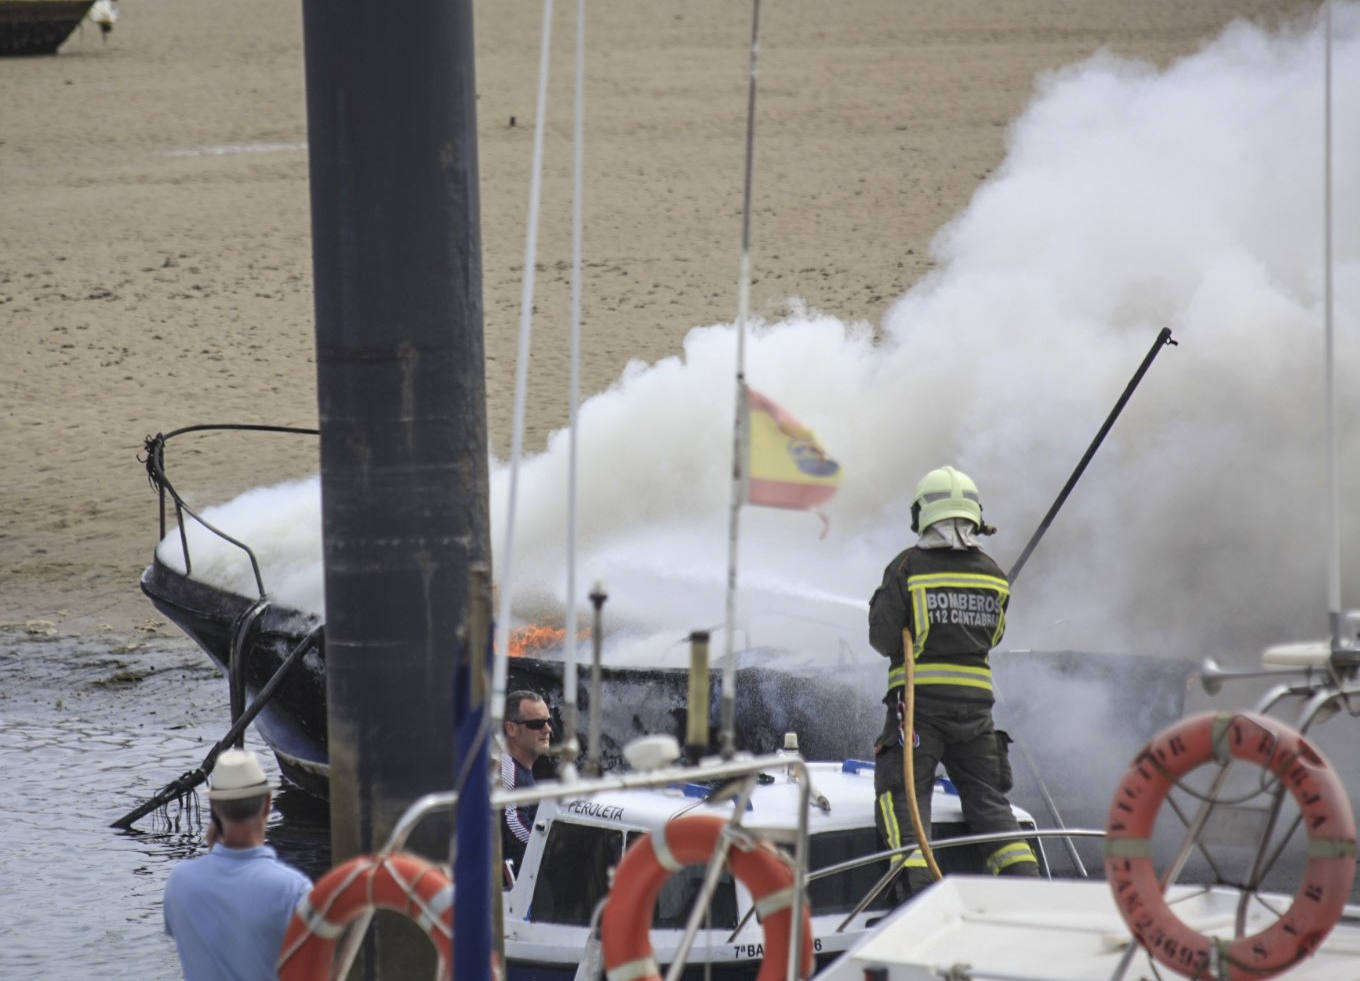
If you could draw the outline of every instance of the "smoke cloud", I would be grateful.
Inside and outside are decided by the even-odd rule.
[[[1275,34],[1241,22],[1167,70],[1104,53],[1038,79],[1034,101],[1010,129],[1007,159],[933,243],[936,270],[895,303],[878,332],[810,309],[752,327],[747,346],[748,381],[808,424],[846,472],[845,482],[826,508],[828,536],[812,514],[746,508],[741,512],[739,645],[780,645],[857,657],[865,653],[864,608],[886,562],[909,543],[910,494],[922,472],[952,462],[978,481],[987,518],[1002,530],[986,547],[1006,569],[1014,562],[1163,326],[1179,341],[1155,362],[1016,583],[1006,647],[1217,656],[1226,663],[1253,662],[1264,644],[1326,633],[1329,503],[1326,463],[1323,212],[1324,40],[1316,22]],[[680,658],[680,637],[724,620],[735,329],[725,323],[692,329],[679,357],[629,367],[610,389],[586,400],[579,413],[578,590],[598,580],[609,593],[608,618],[635,658]],[[1360,7],[1347,3],[1334,13],[1334,293],[1340,487],[1360,487],[1356,330],[1360,301],[1360,115],[1349,102],[1360,89]],[[323,605],[317,480],[254,491],[207,516],[241,539],[265,545],[265,581],[280,603],[319,613]],[[565,577],[567,433],[521,465],[511,589],[519,618],[561,618]],[[252,595],[248,565],[194,531],[195,576]],[[492,463],[492,542],[502,569],[508,469]],[[1342,496],[1343,585],[1360,578],[1360,541]],[[161,557],[174,564],[180,551],[172,534]]]

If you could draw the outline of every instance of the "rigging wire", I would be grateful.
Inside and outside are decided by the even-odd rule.
[[[508,654],[514,532],[525,409],[528,364],[532,329],[532,317],[543,150],[549,68],[553,0],[544,0],[542,33],[523,277],[522,287],[511,449],[504,544],[501,556],[500,591],[496,623],[491,713],[493,731],[500,731],[504,716]]]
[[[582,285],[582,230],[584,147],[584,82],[585,0],[577,0],[577,31],[576,35],[573,152],[572,244],[572,273],[569,339],[569,433],[567,510],[564,659],[565,730],[563,737],[566,752],[564,778],[569,779],[575,775],[575,759],[578,754],[577,737],[578,728],[577,679],[579,644],[577,639],[576,588],[577,476],[578,449],[577,429],[580,382],[580,320]]]

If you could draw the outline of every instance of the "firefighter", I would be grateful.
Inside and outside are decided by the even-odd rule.
[[[942,763],[959,794],[965,819],[974,834],[1018,829],[1005,792],[1009,787],[1009,764],[992,720],[993,693],[988,655],[1003,636],[1010,585],[1000,567],[979,547],[978,536],[996,531],[985,523],[975,482],[950,465],[927,472],[915,488],[911,529],[919,535],[916,545],[900,553],[885,568],[882,583],[869,602],[869,636],[872,646],[889,660],[885,724],[875,744],[876,825],[887,848],[896,848],[915,840],[904,787],[903,746],[908,739],[913,747],[915,793],[923,829],[930,829],[931,800],[937,767]],[[1025,841],[988,846],[987,867],[993,874],[1038,876],[1037,856]],[[904,734],[904,631],[909,635],[914,655],[914,733]],[[905,862],[908,890],[917,894],[933,881],[924,856],[918,850]]]

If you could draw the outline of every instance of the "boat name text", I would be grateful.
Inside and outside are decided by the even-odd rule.
[[[733,944],[733,955],[735,959],[752,959],[764,957],[764,948],[763,943]],[[821,938],[814,938],[814,948],[815,952],[821,952],[823,947]]]
[[[565,803],[564,810],[570,813],[597,818],[602,820],[617,821],[622,819],[623,809],[619,806],[602,805],[588,800],[576,799]]]

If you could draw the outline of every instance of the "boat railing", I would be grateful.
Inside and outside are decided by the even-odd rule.
[[[526,788],[493,790],[489,799],[494,812],[512,806],[620,790],[654,789],[703,780],[717,785],[710,799],[738,801],[719,846],[711,856],[703,884],[692,907],[686,927],[665,980],[676,981],[683,969],[724,866],[729,845],[752,834],[742,827],[746,799],[750,796],[761,773],[778,767],[793,771],[798,792],[798,817],[794,841],[792,915],[787,981],[795,980],[802,943],[802,910],[805,904],[809,814],[812,782],[810,769],[801,757],[785,753],[756,756],[739,754],[728,760],[710,760],[691,766],[670,766],[586,778],[546,781]],[[426,794],[411,804],[398,819],[380,853],[385,856],[401,849],[421,820],[435,812],[457,810],[459,796],[456,790]],[[361,918],[347,936],[337,958],[338,977],[345,977],[357,953],[368,921]]]
[[[248,431],[319,435],[319,429],[251,424],[201,424],[179,428],[169,433],[146,437],[144,444],[146,455],[144,462],[150,483],[158,491],[160,515],[160,540],[164,540],[167,534],[167,496],[173,501],[186,575],[192,575],[192,565],[185,519],[186,515],[214,535],[244,552],[250,562],[259,598],[264,599],[266,592],[259,563],[253,550],[247,545],[206,520],[185,501],[168,478],[165,465],[165,445],[171,438],[194,432],[221,431]]]
[[[1222,668],[1213,658],[1205,658],[1197,677],[1206,695],[1217,696],[1225,681],[1269,678],[1282,679],[1259,695],[1252,712],[1265,718],[1283,715],[1290,700],[1300,701],[1291,727],[1305,737],[1315,722],[1323,721],[1343,707],[1353,717],[1360,713],[1355,702],[1360,699],[1360,651],[1354,638],[1360,615],[1352,611],[1343,619],[1351,635],[1326,641],[1278,645],[1263,652],[1263,670],[1237,671]],[[1207,826],[1214,813],[1250,811],[1257,839],[1248,877],[1236,885],[1239,890],[1234,926],[1235,936],[1244,936],[1248,904],[1253,897],[1260,901],[1259,889],[1301,824],[1299,816],[1290,823],[1280,841],[1271,846],[1288,790],[1283,777],[1270,772],[1252,791],[1250,798],[1265,797],[1264,805],[1250,805],[1248,797],[1225,799],[1221,796],[1233,758],[1218,761],[1219,769],[1206,790],[1192,794],[1200,803],[1194,816],[1186,815],[1167,797],[1186,830],[1169,864],[1159,877],[1163,889],[1176,882],[1193,852],[1198,849],[1220,880],[1224,880],[1204,845]],[[1139,945],[1131,943],[1116,968],[1111,981],[1123,979]]]
[[[801,911],[809,883],[877,863],[907,858],[920,849],[915,843],[871,853],[811,871],[807,869],[809,815],[811,803],[811,772],[801,757],[786,753],[755,757],[743,756],[727,761],[712,761],[693,766],[671,766],[647,771],[622,773],[593,778],[546,781],[527,788],[494,790],[491,795],[492,810],[519,805],[618,790],[652,789],[703,781],[718,783],[712,799],[718,800],[749,795],[759,774],[773,768],[793,768],[798,775],[799,809],[792,861],[795,876],[794,927],[790,957],[790,981],[796,960],[793,954],[801,943]],[[456,810],[459,796],[454,790],[426,794],[411,804],[398,819],[381,850],[384,856],[401,850],[420,821],[433,813]],[[931,841],[932,849],[943,850],[981,844],[1040,838],[1104,838],[1104,829],[1060,828],[1048,829],[1022,828],[1017,830],[958,836]],[[710,861],[703,887],[695,900],[686,928],[666,981],[677,979],[694,941],[723,863],[723,848]],[[894,861],[891,868],[878,880],[834,929],[838,934],[882,894],[905,866],[903,861]],[[351,935],[338,963],[343,977],[357,952],[365,924],[361,923]],[[735,807],[730,826],[733,835],[742,834],[741,820],[745,807]],[[727,939],[731,942],[755,912],[752,906]]]
[[[898,847],[843,861],[808,874],[806,878],[810,882],[867,865],[898,858],[903,861],[894,861],[891,867],[871,888],[837,926],[834,932],[843,932],[849,924],[884,892],[905,867],[905,859],[920,851],[919,845],[915,842]],[[1036,838],[1105,838],[1105,829],[1056,828],[1052,829],[1022,828],[1016,830],[975,834],[930,840],[932,852],[979,844],[1029,840]]]

